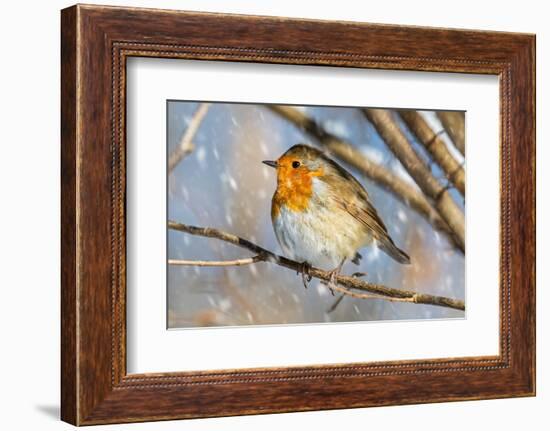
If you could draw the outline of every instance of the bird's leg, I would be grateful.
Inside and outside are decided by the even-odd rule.
[[[326,312],[329,313],[333,312],[336,309],[343,299],[345,295],[341,294],[329,308]],[[365,272],[356,272],[351,275],[351,277],[355,277],[358,278],[366,276],[368,274]]]
[[[311,267],[307,261],[303,261],[301,264],[301,269],[297,272],[301,272],[302,280],[304,286],[307,290],[308,284],[312,279],[313,277],[310,273],[310,269]]]
[[[332,271],[331,272],[331,279],[328,284],[326,284],[334,297],[334,292],[332,288],[331,290],[330,284],[335,282],[335,280],[339,273],[339,271],[342,267],[344,262],[343,262],[339,265],[340,266]],[[338,306],[343,299],[345,295],[341,294],[332,305],[326,312],[329,313],[333,312]],[[351,277],[360,278],[365,276],[368,274],[365,272],[356,272],[351,275]],[[338,271],[336,275],[332,273],[336,271]]]
[[[330,287],[336,285],[336,279],[340,273],[343,266],[345,262],[345,258],[344,258],[337,267],[330,271],[329,274],[330,278],[329,279],[328,285],[327,285],[332,295],[334,296],[334,290]]]

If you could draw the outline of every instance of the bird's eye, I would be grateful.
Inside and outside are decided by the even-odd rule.
[[[300,166],[300,162],[298,161],[293,161],[292,163],[292,167],[294,168],[298,168]]]

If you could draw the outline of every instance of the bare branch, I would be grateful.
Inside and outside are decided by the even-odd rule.
[[[445,130],[453,142],[456,148],[461,152],[464,157],[465,153],[465,112],[449,111],[438,111],[437,115],[441,122]]]
[[[464,215],[452,198],[448,190],[436,180],[429,170],[409,143],[399,126],[392,117],[391,112],[383,109],[363,109],[364,114],[377,130],[380,135],[394,154],[400,161],[404,167],[426,195],[432,200],[436,208],[452,230],[460,248],[464,251],[464,237],[465,233],[464,224]]]
[[[337,299],[326,311],[327,314],[329,314],[336,310],[336,309],[338,306],[342,301],[345,295],[343,294],[342,293]]]
[[[392,297],[381,295],[366,294],[362,293],[355,292],[343,287],[336,285],[330,285],[330,286],[326,283],[322,283],[330,289],[341,293],[344,295],[359,299],[372,299],[387,300],[393,302],[402,302],[417,303],[417,294],[410,297]],[[341,296],[337,301],[327,312],[331,312],[336,308],[335,306],[342,298]]]
[[[430,154],[434,161],[440,166],[448,180],[452,182],[464,197],[465,191],[465,174],[462,165],[452,156],[445,143],[438,135],[434,133],[432,129],[421,115],[417,111],[409,110],[399,110],[398,113],[411,131]]]
[[[196,134],[210,106],[210,103],[201,103],[195,112],[186,129],[182,136],[178,145],[172,153],[170,154],[168,164],[168,173],[171,173],[180,161],[193,151],[194,145],[192,141]]]
[[[278,105],[266,105],[267,108],[289,121],[312,137],[323,147],[340,160],[356,169],[379,185],[395,197],[409,206],[424,217],[434,228],[448,236],[451,242],[455,244],[460,251],[464,253],[464,248],[457,242],[451,229],[422,193],[415,187],[375,162],[355,148],[352,144],[327,132],[313,120],[299,110],[288,106]]]
[[[347,292],[339,291],[350,296],[359,294],[351,291],[355,289],[377,295],[376,299],[399,300],[421,304],[426,304],[445,307],[460,310],[465,310],[465,305],[463,301],[456,299],[420,293],[413,291],[391,288],[383,285],[366,282],[355,277],[339,275],[336,279],[337,287],[345,290]],[[256,254],[258,259],[276,264],[298,272],[303,272],[304,266],[300,263],[278,255],[247,240],[214,228],[189,226],[169,220],[167,228],[194,235],[219,239],[248,250]],[[312,267],[308,269],[308,274],[327,283],[331,280],[331,272]]]
[[[222,261],[210,261],[190,260],[168,259],[168,265],[185,266],[191,266],[214,267],[237,266],[241,266],[251,264],[258,262],[262,260],[259,255],[254,257],[241,259]]]

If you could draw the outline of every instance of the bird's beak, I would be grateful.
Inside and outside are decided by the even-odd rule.
[[[261,162],[271,167],[276,168],[277,168],[277,162],[275,161],[265,160]]]

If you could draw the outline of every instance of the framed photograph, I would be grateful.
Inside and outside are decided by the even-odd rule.
[[[527,396],[535,395],[535,39],[534,35],[96,6],[79,4],[62,11],[62,287],[62,420],[81,425]]]

